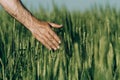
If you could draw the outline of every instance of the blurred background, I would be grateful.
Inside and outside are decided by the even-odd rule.
[[[0,80],[120,80],[120,4],[120,0],[64,0],[22,0],[23,4],[39,19],[44,21],[48,21],[60,24],[62,23],[64,27],[59,29],[53,29],[58,35],[61,39],[62,42],[59,50],[55,51],[50,51],[45,48],[39,41],[35,39],[27,28],[26,28],[3,10],[0,9]],[[51,12],[45,12],[49,10]],[[96,6],[99,7],[100,8],[96,8]],[[66,6],[66,8],[63,7]]]
[[[118,4],[120,4],[120,0],[22,0],[23,3],[30,9],[32,5],[32,8],[37,9],[40,7],[38,6],[44,6],[42,7],[48,10],[51,10],[52,9],[52,5],[53,1],[58,7],[64,6],[63,5],[67,7],[67,9],[71,11],[72,10],[76,10],[85,11],[86,9],[90,9],[90,8],[95,6],[93,5],[101,6],[101,4],[104,8],[106,4],[108,4],[112,7],[114,7],[118,9],[120,9],[120,5]]]

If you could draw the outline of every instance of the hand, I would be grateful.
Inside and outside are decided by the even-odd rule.
[[[37,25],[34,26],[31,30],[32,33],[35,38],[39,41],[47,48],[50,50],[52,49],[56,50],[59,49],[59,44],[61,43],[60,39],[56,34],[50,27],[59,28],[63,27],[61,26],[63,25],[54,24],[56,23],[45,22],[41,22],[37,21]]]
[[[16,19],[20,22],[27,28],[32,32],[33,36],[36,36],[34,37],[38,40],[45,46],[49,49],[51,49],[49,50],[53,49],[55,50],[59,48],[59,46],[60,42],[61,42],[59,38],[55,33],[55,32],[52,31],[50,27],[52,27],[59,28],[63,26],[52,23],[42,22],[35,18],[29,11],[25,9],[23,5],[22,5],[20,0],[0,0],[0,4],[4,7],[4,9]]]

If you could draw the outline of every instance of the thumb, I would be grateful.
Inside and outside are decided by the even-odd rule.
[[[54,23],[48,22],[49,25],[55,28],[60,28],[64,25],[59,25]]]

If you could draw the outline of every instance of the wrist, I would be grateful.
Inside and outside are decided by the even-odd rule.
[[[40,22],[40,21],[33,16],[29,17],[27,18],[29,19],[25,19],[27,20],[23,23],[27,29],[29,29],[32,33],[33,31],[37,26],[38,28],[38,26]]]

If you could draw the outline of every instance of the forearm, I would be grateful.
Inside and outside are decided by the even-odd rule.
[[[29,29],[35,25],[33,22],[35,20],[36,20],[31,14],[31,13],[24,8],[20,1],[21,0],[0,0],[0,3],[6,11],[20,22]]]

